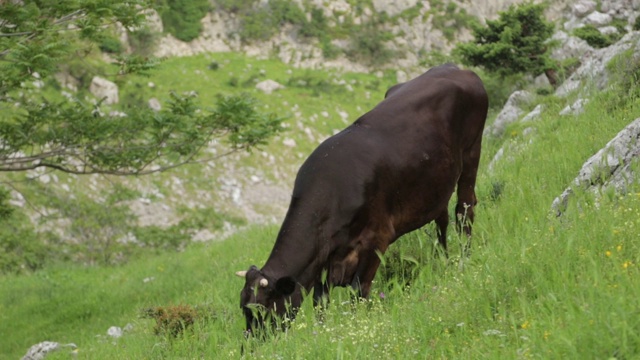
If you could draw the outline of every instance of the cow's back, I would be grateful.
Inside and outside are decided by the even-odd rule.
[[[481,135],[487,108],[487,96],[481,81],[474,73],[451,66],[443,66],[430,71],[389,91],[386,98],[373,109],[344,130],[323,142],[312,154],[300,169],[294,190],[294,197],[306,198],[308,204],[321,204],[335,219],[335,228],[354,222],[354,218],[375,216],[391,220],[396,232],[402,234],[431,221],[447,204],[462,170],[462,154]]]

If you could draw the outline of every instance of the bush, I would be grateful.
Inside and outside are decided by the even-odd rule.
[[[616,42],[620,38],[620,34],[616,34],[606,35],[602,34],[597,28],[592,25],[585,25],[584,27],[578,28],[573,31],[574,35],[584,40],[591,46],[595,48],[602,48],[607,47],[611,45]]]
[[[271,0],[266,5],[259,8],[252,8],[241,11],[241,28],[239,32],[240,38],[247,43],[256,40],[262,41],[267,40],[277,33],[280,28],[286,24],[302,26],[306,23],[306,18],[302,10],[293,2],[285,0]]]
[[[378,66],[389,62],[393,57],[396,54],[386,46],[385,42],[391,40],[394,36],[389,32],[380,29],[381,24],[377,22],[368,23],[353,30],[354,34],[351,40],[350,46],[346,53],[349,58],[354,61],[366,63],[373,66]]]
[[[129,44],[131,47],[134,54],[141,56],[149,56],[153,55],[156,45],[160,37],[160,34],[151,30],[150,28],[146,27],[142,27],[138,29],[129,33]]]
[[[0,187],[0,274],[15,273],[20,273],[24,271],[32,271],[43,267],[50,251],[47,245],[39,239],[28,219],[11,205],[8,202],[10,194],[6,189]]]
[[[100,40],[99,46],[100,50],[104,52],[113,54],[117,54],[121,53],[124,49],[123,45],[117,37],[109,35],[104,35]]]
[[[162,19],[165,30],[173,35],[180,40],[185,41],[190,41],[198,37],[202,29],[200,21],[207,13],[210,9],[209,0],[164,0],[162,6],[160,6],[160,15]]]

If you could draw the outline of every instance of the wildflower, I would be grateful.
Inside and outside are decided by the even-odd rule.
[[[619,253],[622,249],[622,245],[618,245],[616,248]]]
[[[530,324],[529,322],[525,320],[525,321],[521,326],[521,328],[525,330],[529,328],[530,328]]]
[[[386,297],[384,293],[385,292],[380,292],[379,295],[380,299],[384,300]]]
[[[632,262],[627,260],[627,261],[624,262],[622,266],[625,270],[626,269],[631,266],[633,265]]]
[[[607,250],[605,253],[606,256],[609,257],[610,257],[612,253],[610,252],[612,251]]]

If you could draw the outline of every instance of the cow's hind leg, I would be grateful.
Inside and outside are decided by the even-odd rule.
[[[468,252],[470,245],[471,229],[474,219],[474,208],[477,203],[475,188],[476,179],[480,156],[480,149],[481,137],[480,135],[472,148],[463,154],[463,169],[457,185],[456,225],[459,233],[466,235],[467,240],[464,251]]]
[[[385,253],[389,245],[393,239],[393,229],[390,224],[388,229],[364,230],[361,236],[363,247],[360,251],[359,256],[359,260],[356,272],[353,278],[351,286],[358,292],[358,296],[362,298],[366,298],[370,295],[371,285],[379,266],[381,262],[380,256]]]

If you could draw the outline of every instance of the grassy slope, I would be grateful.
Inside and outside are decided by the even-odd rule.
[[[636,358],[640,353],[640,245],[636,239],[640,224],[640,186],[624,197],[607,194],[596,202],[591,194],[578,193],[561,220],[550,216],[550,203],[576,175],[584,160],[594,153],[628,123],[640,115],[640,105],[628,103],[613,108],[617,95],[597,94],[587,106],[585,113],[575,118],[555,115],[572,100],[543,99],[547,106],[542,118],[533,123],[512,125],[504,142],[526,144],[518,151],[515,147],[491,174],[485,168],[502,142],[486,142],[477,189],[479,198],[472,256],[461,267],[455,255],[450,263],[431,257],[433,239],[421,232],[413,233],[393,246],[407,262],[415,260],[421,264],[417,277],[406,287],[401,279],[375,282],[374,294],[384,293],[384,299],[375,295],[369,302],[352,306],[345,291],[335,291],[330,308],[318,318],[307,301],[290,331],[264,343],[244,343],[255,358],[317,359],[392,358]],[[79,344],[78,358],[94,359],[119,358],[239,358],[242,341],[242,320],[238,305],[238,293],[242,285],[232,272],[265,261],[278,228],[251,228],[224,242],[200,245],[178,253],[146,258],[117,268],[54,267],[32,275],[0,278],[0,323],[12,325],[0,327],[0,359],[20,357],[30,344],[47,339]],[[211,306],[215,312],[211,321],[197,324],[193,332],[174,340],[153,334],[153,321],[137,318],[144,306],[182,304]],[[319,99],[309,96],[310,111],[299,101],[302,111],[317,112],[363,100],[334,97]],[[131,322],[135,328],[117,341],[95,337],[112,325],[123,326]],[[524,135],[525,125],[535,128],[534,135]],[[69,358],[64,352],[50,358]],[[153,276],[155,280],[145,283],[143,279]],[[449,240],[456,245],[455,234]]]

